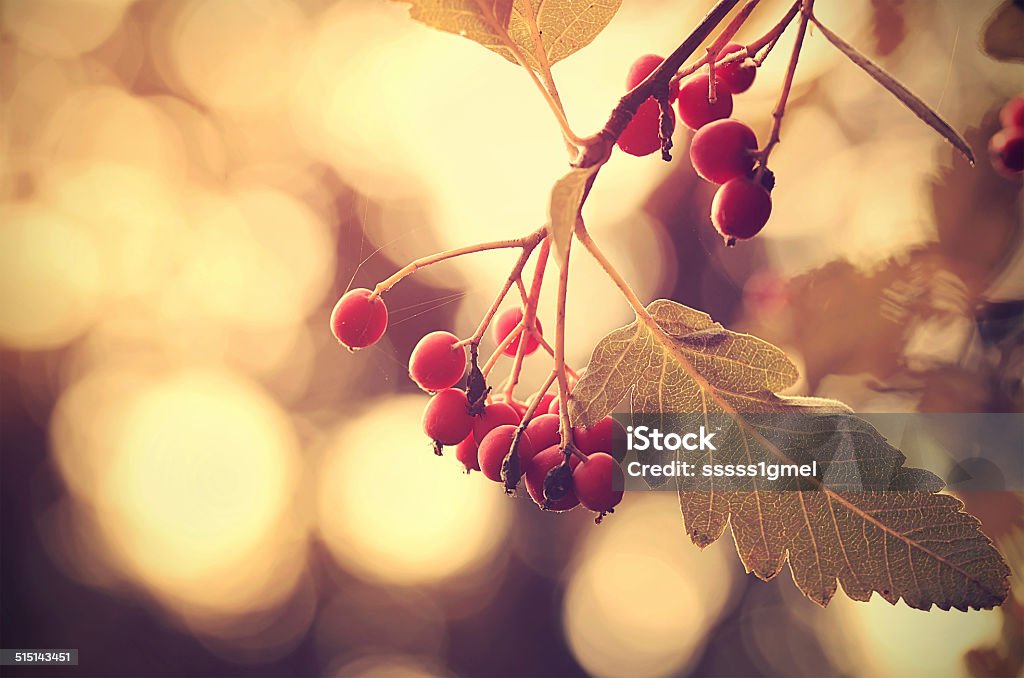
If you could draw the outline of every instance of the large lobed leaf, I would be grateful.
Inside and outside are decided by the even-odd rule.
[[[412,18],[435,28],[468,38],[499,54],[513,63],[519,63],[509,45],[513,44],[518,47],[529,67],[542,72],[543,67],[538,60],[535,34],[539,37],[547,64],[552,65],[585,47],[606,27],[620,7],[620,0],[400,0],[411,4],[410,13]],[[533,31],[531,23],[537,26],[537,35]]]
[[[815,459],[824,470],[821,479],[800,479],[793,491],[778,490],[760,478],[730,479],[695,477],[676,480],[686,532],[702,548],[717,540],[730,524],[740,558],[746,570],[767,581],[778,574],[788,559],[795,583],[807,597],[826,606],[840,585],[854,600],[868,600],[875,591],[893,604],[901,597],[914,608],[990,608],[1002,602],[1008,593],[1008,568],[973,516],[965,513],[956,497],[938,494],[942,481],[927,471],[902,467],[906,458],[869,425],[836,401],[781,397],[775,393],[795,383],[797,370],[781,350],[755,337],[728,331],[707,315],[671,301],[659,300],[647,307],[655,326],[639,320],[602,338],[568,404],[573,425],[592,426],[628,397],[634,414],[667,418],[666,429],[690,423],[730,422],[719,431],[717,448],[686,459],[698,463],[805,463]]]

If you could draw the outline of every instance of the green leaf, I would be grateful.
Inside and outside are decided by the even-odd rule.
[[[601,165],[595,165],[584,168],[574,168],[567,174],[557,181],[552,190],[549,208],[549,226],[559,265],[563,264],[585,196]]]
[[[584,48],[606,27],[620,7],[622,0],[533,0],[529,3],[522,0],[398,0],[411,3],[410,14],[412,18],[438,29],[463,36],[477,42],[514,63],[519,64],[508,43],[518,47],[529,67],[540,73],[543,69],[537,58],[536,39],[540,39],[548,66],[553,64]],[[532,29],[531,22],[537,26],[539,36]]]
[[[788,560],[796,585],[809,599],[826,606],[840,583],[851,599],[868,600],[874,591],[893,604],[901,597],[914,608],[988,608],[1002,603],[1008,592],[1008,568],[972,516],[961,511],[962,504],[952,496],[938,494],[943,482],[930,472],[902,467],[906,458],[869,425],[839,402],[809,398],[786,398],[775,393],[795,383],[797,370],[781,350],[753,336],[730,332],[701,312],[663,299],[649,305],[650,319],[641,318],[601,339],[568,402],[573,425],[593,425],[628,397],[634,416],[664,417],[667,430],[692,430],[689,424],[717,425],[716,449],[685,457],[697,464],[818,463],[825,469],[820,479],[799,479],[794,492],[776,489],[763,478],[683,478],[676,480],[685,527],[692,541],[702,548],[717,540],[729,524],[745,570],[766,581],[776,576]],[[666,459],[640,460],[664,464]]]
[[[820,23],[816,18],[811,18],[826,38],[852,61],[895,96],[912,112],[941,135],[963,154],[972,165],[975,163],[975,155],[966,140],[922,100],[885,70],[873,62],[836,34]]]

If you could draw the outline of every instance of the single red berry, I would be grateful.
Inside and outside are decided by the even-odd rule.
[[[540,414],[533,417],[528,424],[526,428],[526,433],[528,434],[536,449],[545,449],[551,446],[557,446],[560,441],[560,417],[556,414]]]
[[[757,68],[751,59],[744,59],[739,61],[734,61],[720,66],[716,65],[716,77],[719,86],[732,94],[737,94],[747,91],[752,85],[756,76]],[[719,62],[729,55],[744,49],[740,44],[732,43],[722,49],[718,57]]]
[[[771,214],[772,202],[769,193],[762,186],[747,178],[737,178],[729,181],[720,187],[713,198],[711,209],[712,222],[720,234],[731,244],[733,240],[751,238],[763,228]]]
[[[535,414],[546,414],[551,403],[555,398],[554,394],[546,393],[540,397],[539,402],[535,410]],[[533,395],[528,402],[532,403],[536,399],[536,395]]]
[[[525,476],[528,493],[538,506],[544,507],[544,481],[550,471],[563,462],[564,455],[557,445],[543,450],[535,455],[527,467]],[[571,488],[565,496],[551,503],[547,510],[556,511],[565,511],[574,508],[580,502]],[[570,468],[575,468],[579,461],[575,456],[570,459]]]
[[[484,407],[483,413],[476,417],[473,426],[473,438],[479,445],[486,435],[495,428],[502,425],[518,425],[522,419],[512,406],[503,402],[495,402]]]
[[[444,445],[457,445],[467,437],[473,429],[474,421],[468,410],[469,406],[465,391],[448,388],[440,391],[431,398],[425,409],[422,422],[424,431],[429,438]]]
[[[487,434],[479,446],[479,460],[480,468],[484,476],[495,482],[502,482],[501,469],[503,461],[510,449],[518,426],[512,425],[503,425],[495,428]],[[527,468],[535,453],[535,449],[528,435],[524,432],[520,437],[517,446],[517,450],[521,470]]]
[[[636,113],[625,128],[617,141],[619,148],[625,152],[635,156],[645,156],[661,149],[660,130],[660,107],[655,99],[650,98],[641,104]],[[669,108],[669,115],[674,118],[674,112]]]
[[[358,288],[349,291],[338,300],[331,314],[331,323],[333,334],[339,342],[350,348],[363,348],[376,343],[383,335],[387,327],[388,315],[386,306],[379,296],[370,301],[371,290]]]
[[[547,412],[551,414],[559,415],[561,407],[560,406],[560,399],[557,395],[551,402],[548,408]]]
[[[710,182],[721,184],[738,177],[751,176],[755,162],[754,152],[758,149],[756,135],[746,124],[734,119],[728,118],[712,122],[702,127],[694,134],[690,147],[691,162],[698,175]]]
[[[588,455],[598,452],[604,452],[613,456],[617,461],[621,461],[626,455],[626,432],[620,423],[611,416],[607,416],[593,426],[589,428],[578,427],[573,429],[573,442],[580,451]]]
[[[462,377],[466,367],[466,353],[464,347],[455,347],[459,340],[455,335],[445,331],[435,331],[426,335],[418,342],[411,355],[409,363],[409,376],[424,391],[435,391],[454,386]]]
[[[1013,97],[1000,111],[1000,121],[1004,129],[1019,129],[1024,128],[1024,95]]]
[[[493,338],[498,345],[517,327],[524,317],[523,310],[519,308],[509,308],[500,314],[496,320],[493,330]],[[518,350],[520,341],[525,337],[525,356],[533,353],[539,345],[538,338],[531,333],[525,333],[512,340],[504,350],[505,355],[515,356]],[[537,332],[542,335],[543,331],[540,320],[535,318]]]
[[[713,121],[729,117],[733,108],[732,95],[723,88],[716,88],[716,100],[713,104],[709,100],[709,86],[710,76],[706,74],[698,74],[688,79],[681,85],[677,102],[679,118],[689,129],[696,130]]]
[[[626,82],[626,89],[631,90],[638,85],[652,73],[664,60],[661,56],[653,54],[648,54],[640,57],[632,64],[627,75]],[[678,81],[674,82],[670,82],[669,98],[673,102],[678,94],[679,85]]]
[[[573,469],[573,480],[574,490],[580,502],[587,508],[593,511],[604,513],[611,511],[622,499],[623,491],[614,487],[622,487],[624,480],[621,468],[613,457],[603,452],[598,452],[587,456],[587,460]]]
[[[996,133],[990,140],[989,148],[993,164],[999,172],[1011,178],[1024,172],[1024,128],[1009,128]]]
[[[463,464],[466,469],[467,473],[473,470],[479,471],[480,467],[478,457],[478,447],[471,433],[465,437],[465,439],[456,446],[455,453],[456,459]]]

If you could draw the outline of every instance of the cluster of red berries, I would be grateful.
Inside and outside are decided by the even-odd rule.
[[[756,76],[756,66],[751,59],[729,61],[715,67],[715,99],[711,99],[711,74],[707,68],[680,82],[673,80],[669,90],[669,101],[676,103],[679,120],[695,132],[690,147],[690,159],[698,175],[706,180],[720,185],[712,203],[711,216],[714,226],[730,246],[738,239],[750,239],[763,228],[771,213],[772,203],[770,193],[774,180],[767,170],[756,171],[757,138],[753,131],[745,124],[729,117],[733,109],[733,96],[749,90]],[[617,142],[620,149],[633,155],[641,156],[650,154],[661,148],[661,107],[652,96],[640,106]],[[629,70],[626,81],[627,90],[634,88],[650,75],[664,60],[658,55],[646,55],[639,58]],[[745,48],[731,43],[718,54],[718,62]],[[674,124],[675,114],[670,106],[666,112]]]
[[[560,445],[559,400],[550,394],[535,394],[526,404],[497,395],[488,403],[485,398],[473,404],[466,390],[454,388],[463,375],[467,363],[465,350],[454,336],[446,332],[433,332],[419,341],[410,358],[409,375],[422,389],[434,393],[425,409],[422,422],[424,433],[439,446],[455,446],[455,456],[468,472],[479,471],[490,480],[504,484],[502,468],[513,447],[528,493],[537,504],[546,510],[565,511],[581,505],[602,515],[612,511],[622,498],[622,490],[615,490],[615,476],[622,471],[610,452],[623,447],[612,443],[619,436],[625,436],[621,426],[610,416],[589,429],[574,429],[574,444],[584,459],[572,455],[568,461]],[[496,318],[493,332],[495,341],[500,345],[520,323],[524,313],[513,307]],[[561,496],[553,500],[545,495],[545,481],[561,467],[569,468],[571,481]],[[513,339],[504,350],[505,355],[516,355],[520,341],[527,342],[523,352],[528,355],[537,349],[539,342],[531,332]],[[533,417],[524,422],[523,417],[536,400]]]
[[[1003,175],[1012,178],[1019,177],[1024,171],[1024,94],[1010,100],[1002,109],[1000,113],[1001,130],[992,136],[989,145],[990,156],[994,167]]]
[[[526,404],[496,396],[488,404],[485,397],[471,403],[467,390],[455,388],[467,370],[467,354],[464,345],[454,334],[440,330],[425,335],[416,345],[409,359],[409,376],[422,390],[433,393],[423,413],[423,429],[440,453],[441,446],[455,446],[455,455],[468,471],[481,471],[490,481],[503,482],[502,467],[513,445],[528,493],[537,504],[546,510],[567,511],[581,504],[601,516],[612,511],[622,498],[622,476],[615,450],[623,450],[624,429],[610,416],[590,428],[574,428],[573,443],[580,455],[567,458],[560,446],[560,402],[551,394],[537,394]],[[387,328],[388,312],[383,300],[365,288],[349,290],[335,305],[331,318],[332,331],[339,342],[351,349],[363,348],[378,342]],[[494,340],[500,345],[523,319],[522,309],[512,307],[497,317],[493,330]],[[550,474],[557,474],[559,468],[568,468],[571,480],[555,500],[545,496],[545,484]],[[530,332],[511,340],[503,352],[514,357],[521,341],[525,342],[524,354],[529,355],[539,347],[538,338]],[[523,416],[539,397],[533,416],[524,425]],[[535,327],[541,332],[539,320]]]

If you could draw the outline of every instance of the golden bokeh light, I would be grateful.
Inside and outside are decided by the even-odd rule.
[[[325,674],[331,678],[441,678],[451,674],[436,667],[432,662],[416,657],[404,655],[387,655],[382,654],[364,656],[348,661],[339,661]]]
[[[21,48],[31,52],[62,58],[73,57],[95,48],[117,28],[124,12],[134,0],[75,0],[71,3],[64,0],[8,0],[0,5],[0,13],[5,29],[11,31]]]
[[[271,605],[289,592],[303,570],[305,519],[294,503],[299,474],[297,440],[283,411],[255,386],[224,372],[186,372],[161,378],[124,372],[97,375],[72,388],[58,409],[53,433],[66,479],[95,510],[95,518],[116,566],[170,604],[194,613],[226,613]]]
[[[329,441],[318,475],[320,479],[317,499],[320,533],[336,560],[362,578],[388,584],[410,585],[437,582],[486,564],[493,552],[502,545],[509,526],[511,503],[495,484],[474,473],[470,478],[461,472],[449,449],[444,459],[436,457],[418,424],[427,397],[405,396],[379,401],[367,413],[349,420]]]
[[[172,54],[180,78],[196,97],[213,108],[250,113],[281,106],[291,76],[289,65],[302,38],[306,26],[302,11],[296,4],[282,0],[248,0],[244,2],[206,2],[191,0],[175,4],[177,14],[171,26]]]
[[[868,603],[852,601],[840,591],[829,605],[829,612],[837,617],[843,628],[842,636],[825,639],[836,657],[855,657],[855,664],[847,667],[851,675],[863,676],[894,675],[926,675],[969,676],[963,655],[973,648],[993,644],[999,637],[1002,620],[999,610],[960,612],[955,610],[926,613],[909,607],[900,600],[894,607],[876,594]]]
[[[0,299],[0,345],[21,350],[47,349],[63,345],[81,334],[93,320],[98,306],[102,285],[100,262],[95,244],[71,218],[49,209],[34,205],[20,208],[4,207],[0,212]]]
[[[302,319],[323,298],[331,273],[331,244],[326,228],[315,213],[293,197],[275,190],[252,186],[227,192],[197,191],[191,195],[189,215],[192,228],[187,246],[189,253],[171,295],[183,295],[189,304],[198,304],[200,312],[222,323],[268,329],[291,325]]]
[[[108,162],[135,166],[169,178],[177,178],[184,174],[185,158],[180,132],[174,124],[159,108],[116,87],[104,85],[78,89],[69,95],[51,117],[38,145],[38,152],[49,156],[50,161]]]
[[[573,654],[591,675],[653,677],[683,673],[695,658],[715,622],[733,603],[733,591],[741,572],[727,535],[702,552],[690,543],[681,524],[676,497],[671,492],[629,493],[620,508],[588,536],[574,569],[570,571],[563,611],[563,622]]]

